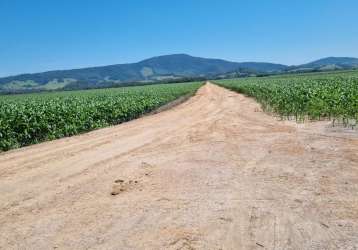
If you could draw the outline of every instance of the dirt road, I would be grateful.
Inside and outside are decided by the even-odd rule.
[[[209,83],[202,87],[194,97],[172,109],[116,126],[73,137],[40,144],[0,154],[0,248],[5,249],[235,249],[358,249],[358,141],[357,132],[335,131],[326,122],[298,125],[293,122],[283,122],[260,111],[259,106],[253,100]]]

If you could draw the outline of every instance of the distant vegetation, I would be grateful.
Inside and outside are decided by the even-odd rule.
[[[180,83],[182,84],[156,85],[138,87],[106,89],[32,94],[5,96],[0,96],[0,150],[6,150],[57,138],[74,135],[83,132],[130,120],[135,118],[160,106],[176,99],[181,96],[193,94],[202,84],[200,83]]]
[[[328,57],[306,64],[305,64],[298,66],[289,67],[286,71],[322,71],[337,70],[341,70],[354,69],[358,68],[358,58],[344,57]]]
[[[349,72],[329,73],[305,74],[287,75],[270,77],[237,79],[216,81],[218,84],[233,90],[255,98],[262,106],[264,110],[276,113],[284,118],[289,118],[294,117],[298,122],[307,119],[319,120],[322,119],[332,119],[335,121],[339,120],[345,125],[355,127],[358,120],[358,71],[351,71]]]
[[[279,64],[260,62],[244,62],[240,63],[227,61],[218,59],[210,59],[190,56],[183,54],[176,54],[151,58],[137,63],[111,65],[107,66],[67,70],[52,71],[41,73],[29,74],[0,78],[0,93],[27,93],[44,91],[86,89],[142,85],[152,83],[158,83],[181,82],[189,80],[204,79],[218,79],[253,76],[262,76],[276,74],[321,71],[327,71],[353,69],[358,67],[358,58],[336,57],[331,57],[318,60],[310,63],[297,66],[290,66]]]
[[[184,79],[191,78],[214,78],[219,75],[243,69],[248,69],[252,72],[275,72],[284,70],[287,66],[279,64],[250,62],[242,63],[231,62],[218,59],[210,59],[195,57],[183,54],[177,54],[152,58],[136,63],[111,65],[107,66],[77,69],[52,71],[41,73],[29,74],[0,78],[0,92],[13,93],[19,93],[29,91],[35,91],[59,89],[82,89],[106,87],[135,85],[145,83],[176,82],[180,82]]]
[[[41,73],[29,74],[0,78],[0,93],[27,93],[44,91],[86,89],[126,86],[142,85],[152,83],[158,83],[181,82],[189,80],[204,79],[218,79],[253,76],[262,76],[276,74],[305,72],[324,71],[342,70],[358,68],[358,58],[334,57],[325,58],[310,63],[297,66],[290,66],[279,64],[260,62],[244,62],[240,63],[227,61],[218,59],[211,59],[195,57],[183,54],[176,54],[151,58],[137,63],[111,65],[107,66],[67,70],[52,71]]]

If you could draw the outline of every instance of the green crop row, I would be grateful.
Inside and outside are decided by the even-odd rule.
[[[116,124],[136,118],[161,106],[176,99],[181,96],[193,94],[202,84],[200,83],[182,83],[180,84],[167,84],[136,87],[116,88],[96,90],[91,90],[64,92],[34,94],[7,96],[0,96],[0,151],[3,151],[48,140],[69,136],[107,126]]]
[[[279,115],[283,118],[290,118],[294,117],[297,121],[302,121],[306,119],[318,120],[325,119],[329,119],[342,121],[346,125],[350,125],[354,127],[358,119],[358,72],[354,72],[327,73],[292,75],[256,78],[247,78],[217,81],[217,84],[230,89],[254,98],[260,103],[265,111],[273,112]]]

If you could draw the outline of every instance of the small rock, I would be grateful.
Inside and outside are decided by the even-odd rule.
[[[328,228],[330,227],[326,224],[322,222],[320,224],[325,227]]]
[[[115,196],[116,195],[121,194],[119,193],[123,192],[127,190],[123,187],[121,186],[118,186],[114,185],[112,189],[111,195]]]
[[[111,194],[113,196],[117,195],[121,192],[116,191],[112,191]]]
[[[234,220],[232,218],[226,217],[219,217],[220,220],[227,222],[231,222]]]
[[[263,247],[265,246],[261,244],[256,242],[256,246],[257,245],[261,247]]]

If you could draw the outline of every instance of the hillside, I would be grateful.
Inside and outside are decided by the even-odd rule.
[[[296,71],[310,71],[315,70],[319,71],[332,70],[345,69],[349,69],[358,68],[358,58],[346,57],[327,57],[305,64],[304,64],[297,66],[290,67],[289,70]]]
[[[15,76],[0,78],[0,89],[4,90],[39,89],[78,88],[82,88],[111,85],[124,85],[129,83],[146,82],[153,82],[186,78],[210,77],[232,71],[240,70],[242,68],[249,68],[255,71],[275,72],[283,70],[287,66],[278,64],[253,62],[239,63],[216,59],[210,59],[190,56],[185,54],[170,55],[155,57],[141,61],[137,63],[112,65],[106,66],[67,70],[51,71],[42,73],[28,74],[24,74]]]
[[[135,63],[110,65],[106,66],[67,70],[62,70],[50,71],[41,73],[27,74],[0,78],[0,92],[14,92],[46,90],[67,89],[78,89],[102,87],[132,85],[165,81],[183,81],[183,79],[208,78],[227,78],[250,75],[259,73],[264,74],[292,72],[322,71],[340,69],[350,69],[358,67],[358,59],[347,57],[329,57],[305,64],[297,66],[288,66],[279,64],[260,62],[232,62],[224,60],[195,57],[184,54],[174,54],[172,55],[158,56]]]

